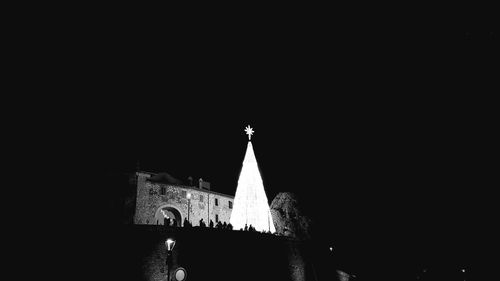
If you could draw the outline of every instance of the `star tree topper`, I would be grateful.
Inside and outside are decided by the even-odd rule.
[[[248,125],[245,129],[246,134],[248,135],[250,141],[252,135],[254,132],[252,128]]]

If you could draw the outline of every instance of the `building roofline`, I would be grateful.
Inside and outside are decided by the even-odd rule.
[[[234,196],[222,193],[217,192],[210,190],[199,188],[195,186],[190,186],[178,184],[166,183],[150,181],[149,178],[147,181],[155,184],[173,186],[182,188],[187,189],[209,193],[226,197],[229,197],[234,198]]]
[[[139,171],[135,174],[140,174],[149,175],[147,179],[145,179],[149,182],[162,185],[167,185],[174,186],[186,189],[194,190],[209,193],[216,195],[233,198],[234,200],[234,196],[205,189],[199,188],[195,186],[190,186],[186,185],[169,183],[155,182],[150,180],[151,176],[156,175],[155,173],[140,171]]]

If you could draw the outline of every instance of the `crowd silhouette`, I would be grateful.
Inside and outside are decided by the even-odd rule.
[[[222,230],[233,230],[233,227],[231,223],[223,222],[219,221],[215,224],[211,219],[208,224],[208,228]],[[207,225],[203,218],[199,220],[198,226],[193,226],[193,224],[185,218],[182,223],[182,227],[187,228],[197,227],[202,228],[207,228]],[[164,220],[164,226],[175,227],[179,227],[175,218],[166,217]],[[254,226],[245,224],[244,228],[240,228],[239,231],[252,232],[258,232]],[[271,234],[271,231],[259,231],[262,233]],[[156,224],[159,224],[158,220]]]

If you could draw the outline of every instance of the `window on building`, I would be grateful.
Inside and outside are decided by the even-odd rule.
[[[215,206],[218,206],[218,200],[219,199],[215,198]]]
[[[217,214],[215,216],[215,221],[218,222],[219,220],[219,218]]]
[[[232,209],[232,201],[227,202],[229,203],[229,208]]]
[[[202,194],[201,196],[200,194],[199,199],[200,197],[199,201],[202,202],[203,202],[204,199]]]
[[[166,193],[166,187],[161,187],[160,193],[161,195],[165,195]]]
[[[183,198],[187,198],[187,192],[186,191],[182,191],[181,194]]]

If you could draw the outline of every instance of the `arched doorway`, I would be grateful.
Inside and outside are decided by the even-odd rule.
[[[165,224],[165,219],[168,217],[171,221],[175,218],[175,226],[181,226],[182,218],[180,213],[175,207],[167,205],[161,207],[156,211],[154,224],[158,224],[163,225]]]

